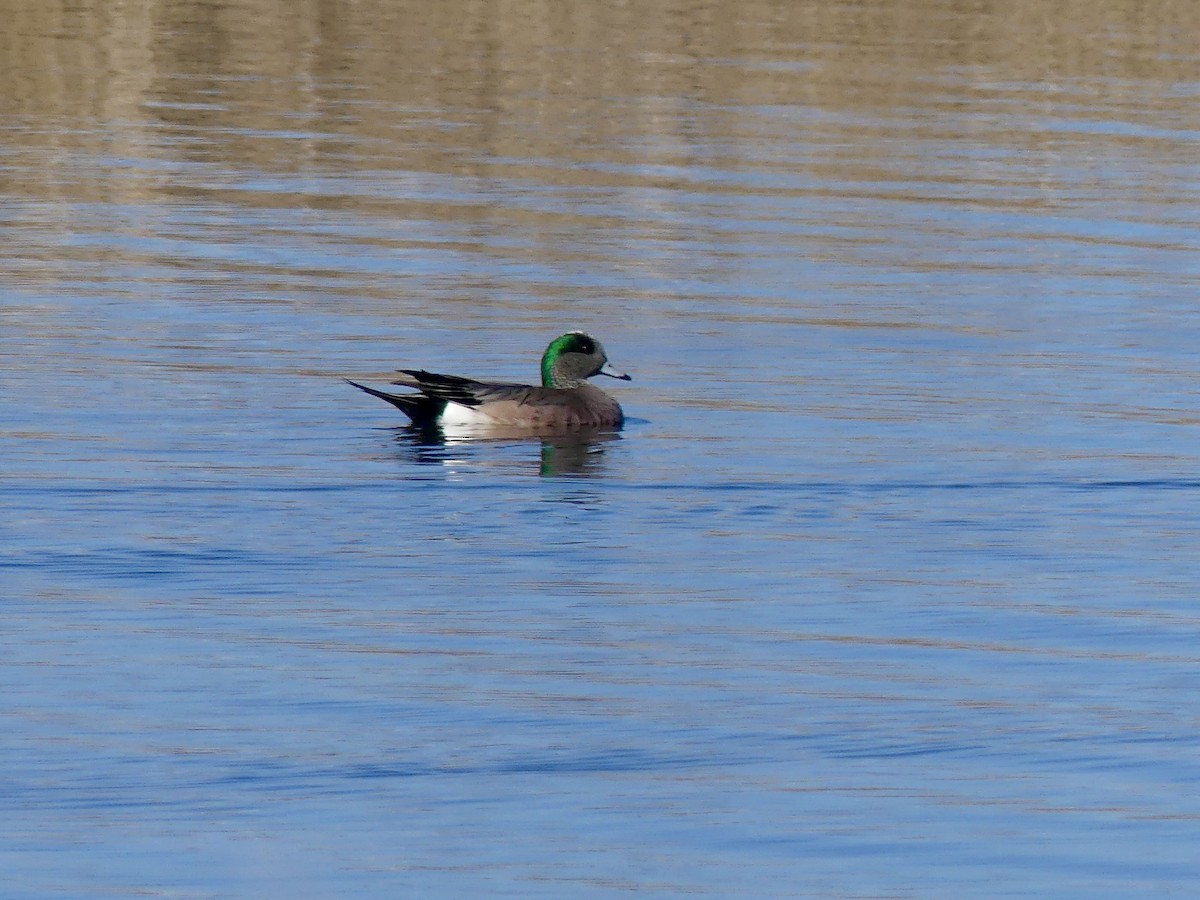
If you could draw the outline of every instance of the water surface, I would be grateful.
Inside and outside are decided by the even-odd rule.
[[[972,896],[1188,894],[1200,887],[1197,553],[1200,549],[1200,392],[1196,385],[1198,11],[1186,2],[984,6],[951,0],[886,3],[271,3],[9,4],[0,72],[0,579],[3,586],[0,858],[8,896]],[[398,412],[340,381],[383,383],[398,366],[531,381],[547,341],[574,326],[594,331],[633,383],[605,382],[631,417],[623,432],[590,442],[433,442],[404,430]]]

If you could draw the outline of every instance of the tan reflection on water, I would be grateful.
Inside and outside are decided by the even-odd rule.
[[[893,2],[640,2],[616,4],[585,2],[270,2],[6,2],[0,4],[6,27],[0,40],[0,106],[7,145],[103,148],[116,153],[170,152],[162,128],[226,129],[224,152],[264,166],[304,165],[305,158],[339,154],[338,134],[378,139],[395,165],[448,171],[471,166],[478,155],[541,159],[585,158],[618,140],[649,139],[684,153],[693,144],[686,104],[729,106],[788,104],[827,110],[873,111],[942,106],[948,112],[983,95],[992,101],[1036,83],[1047,100],[1062,91],[1138,106],[1138,116],[1188,117],[1196,99],[1173,86],[1200,81],[1194,38],[1200,31],[1200,5],[1184,0],[1161,3],[1018,0],[1000,5],[963,0]],[[274,141],[236,132],[242,129],[309,131],[311,141]],[[346,153],[338,158],[346,166],[378,164]],[[411,110],[411,130],[396,110]]]
[[[519,230],[529,246],[506,252],[557,261],[602,251],[606,228],[620,244],[698,239],[733,252],[752,238],[723,225],[719,208],[704,223],[674,207],[687,194],[841,197],[1032,209],[1056,206],[1086,190],[1063,174],[1129,153],[1151,162],[1136,189],[1166,207],[1175,202],[1176,179],[1157,182],[1159,169],[1192,165],[1195,94],[1200,62],[1192,42],[1200,29],[1200,5],[1183,0],[1156,3],[933,0],[902,2],[519,2],[285,2],[274,0],[38,3],[0,0],[0,196],[36,201],[35,212],[17,207],[3,223],[71,234],[79,230],[77,203],[116,203],[149,208],[181,203],[351,211],[365,220],[465,223],[480,230],[454,249],[488,253],[484,236]],[[836,235],[822,221],[778,238],[809,258],[848,253],[878,226],[879,210],[869,205],[845,210]],[[637,189],[625,212],[495,200],[512,182],[536,188]],[[1022,153],[1021,168],[939,152],[957,143]],[[30,283],[58,278],[55,258],[25,265]],[[413,184],[376,197],[368,188],[380,172]],[[135,238],[158,234],[153,214],[141,214]],[[245,177],[293,179],[246,191]],[[326,178],[313,190],[297,190],[297,175]],[[562,240],[563,228],[578,228],[591,242]],[[387,248],[423,250],[422,235]],[[716,250],[694,265],[725,265]],[[897,259],[912,266],[910,249],[902,246]]]

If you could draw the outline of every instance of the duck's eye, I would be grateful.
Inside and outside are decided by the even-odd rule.
[[[576,345],[576,351],[585,355],[590,355],[595,352],[595,346],[593,341],[588,338],[581,338]]]

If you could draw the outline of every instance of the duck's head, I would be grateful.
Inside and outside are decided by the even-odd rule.
[[[629,375],[614,370],[609,364],[604,350],[599,341],[584,332],[571,331],[553,340],[543,355],[541,366],[543,387],[552,388],[566,388],[577,387],[590,377],[600,374],[624,380],[631,380]]]

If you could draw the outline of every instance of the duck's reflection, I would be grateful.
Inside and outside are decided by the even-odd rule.
[[[516,461],[523,469],[527,452],[529,463],[537,466],[539,474],[545,477],[568,475],[597,475],[603,471],[606,445],[620,439],[620,432],[614,429],[575,429],[565,432],[539,432],[526,428],[453,429],[442,427],[420,428],[410,426],[395,430],[396,441],[403,454],[414,462],[458,469],[510,466],[514,463],[513,450],[523,455]],[[488,451],[504,446],[508,452],[490,455]]]

